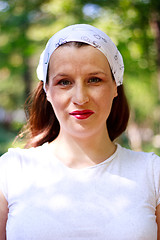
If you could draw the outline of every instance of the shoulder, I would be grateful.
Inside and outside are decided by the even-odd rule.
[[[158,156],[153,152],[148,152],[150,153],[144,152],[138,152],[128,149],[119,146],[119,155],[118,160],[120,168],[122,168],[124,172],[128,175],[132,176],[134,178],[144,178],[146,182],[147,181],[152,182],[152,185],[157,185],[157,189],[158,188],[160,187],[160,157]]]
[[[155,200],[155,204],[157,207],[160,203],[160,157],[155,154],[155,153],[151,152],[147,153],[148,152],[138,152],[121,147],[119,147],[120,149],[119,154],[119,158],[120,166],[123,170],[124,175],[135,181],[141,189],[142,190],[143,189],[145,193],[144,194],[147,192],[150,199]]]
[[[126,158],[130,161],[133,161],[137,163],[139,162],[140,163],[154,162],[157,161],[160,163],[160,157],[158,156],[153,152],[134,151],[130,149],[129,149],[119,146],[119,153],[120,157],[124,159],[125,158]]]
[[[34,162],[36,161],[36,159],[40,160],[40,159],[45,157],[46,156],[45,152],[46,144],[43,145],[35,148],[24,149],[16,148],[11,148],[4,154],[0,157],[0,170],[2,167],[9,166],[7,165],[11,166],[16,164],[20,164]]]
[[[45,162],[45,161],[47,157],[46,150],[46,146],[42,145],[42,146],[34,148],[27,149],[13,148],[9,149],[7,153],[3,154],[0,158],[0,190],[3,194],[7,200],[8,200],[11,195],[12,197],[13,192],[16,193],[23,187],[21,185],[27,186],[25,185],[28,184],[33,181],[36,169],[37,170],[41,164],[43,169],[44,165],[40,163]]]
[[[148,152],[138,152],[128,149],[127,149],[120,146],[119,145],[118,158],[117,164],[119,164],[119,168],[123,169],[123,171],[134,176],[143,175],[143,176],[147,176],[147,178],[155,178],[159,179],[160,173],[160,157],[155,154],[156,153],[151,152],[147,153]]]

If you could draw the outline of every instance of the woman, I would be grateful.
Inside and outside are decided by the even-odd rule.
[[[105,33],[90,25],[78,24],[63,29],[54,35],[48,42],[44,51],[41,56],[37,71],[38,77],[41,81],[38,87],[28,110],[30,116],[28,126],[30,137],[28,141],[28,149],[11,149],[1,157],[0,164],[0,239],[15,240],[24,240],[77,239],[82,240],[86,239],[137,240],[141,239],[149,240],[160,239],[159,227],[160,211],[160,158],[152,153],[137,153],[124,148],[113,142],[126,128],[129,116],[129,111],[122,84],[124,67],[121,55],[112,41]]]

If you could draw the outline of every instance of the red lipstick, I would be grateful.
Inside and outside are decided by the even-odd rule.
[[[80,120],[86,119],[92,115],[93,114],[95,113],[91,110],[78,110],[74,111],[70,113],[68,113],[77,119],[82,119]]]

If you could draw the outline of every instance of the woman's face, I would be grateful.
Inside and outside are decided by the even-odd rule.
[[[80,48],[77,48],[73,46],[63,46],[55,50],[50,58],[49,69],[49,83],[46,85],[47,97],[52,106],[56,116],[60,124],[60,132],[62,133],[71,135],[77,137],[85,137],[103,133],[107,131],[106,125],[106,121],[110,113],[113,99],[117,96],[117,89],[115,81],[113,81],[109,65],[105,56],[97,49],[91,46],[84,46]]]

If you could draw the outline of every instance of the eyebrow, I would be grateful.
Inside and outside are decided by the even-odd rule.
[[[94,72],[87,74],[90,75],[94,75],[103,74],[107,76],[108,75],[104,72],[100,71],[98,72]]]
[[[85,74],[90,76],[95,75],[102,74],[108,76],[108,74],[104,72],[101,71],[97,72],[92,72],[88,74]],[[54,79],[58,77],[65,77],[69,76],[69,74],[61,73],[56,74],[58,75],[53,76],[53,80]]]
[[[69,74],[61,73],[57,73],[59,74],[52,76],[54,77],[51,76],[52,79],[54,79],[58,77],[67,77],[68,75]]]

